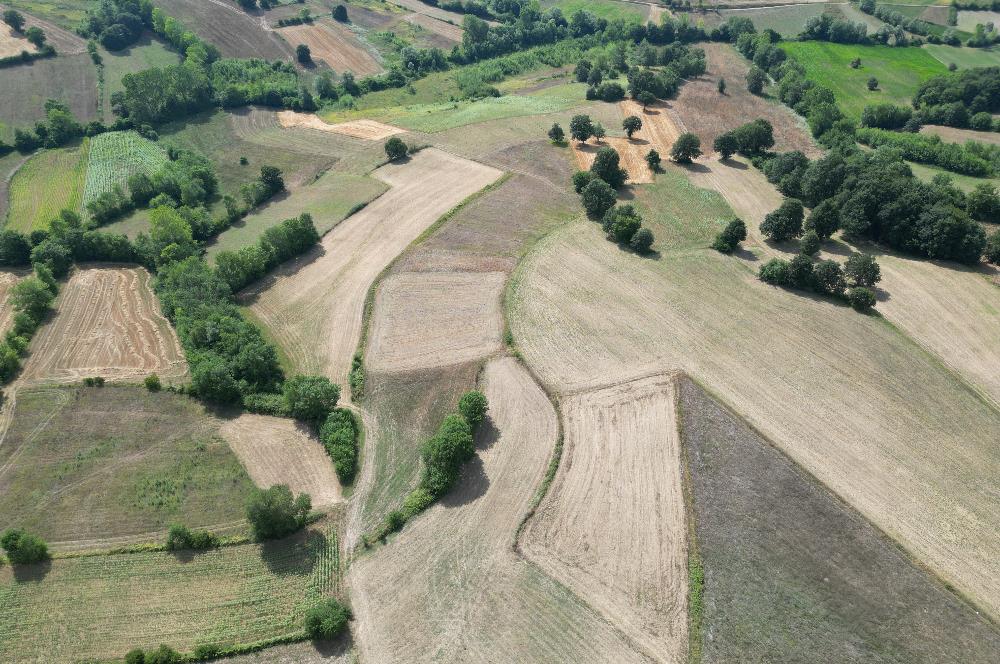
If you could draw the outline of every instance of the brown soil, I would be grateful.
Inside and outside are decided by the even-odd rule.
[[[406,130],[372,120],[364,119],[334,124],[327,123],[317,116],[313,114],[290,111],[279,111],[276,115],[281,126],[287,128],[298,127],[345,135],[373,141],[381,140],[396,134],[405,133]]]
[[[335,22],[324,19],[312,23],[281,28],[279,32],[292,47],[305,43],[310,49],[313,61],[323,61],[332,69],[340,73],[351,71],[359,78],[379,73],[384,69],[376,58],[347,27]]]
[[[89,267],[77,270],[63,287],[55,306],[54,318],[37,332],[29,348],[30,352],[21,378],[24,383],[73,382],[89,376],[101,376],[109,380],[136,380],[155,372],[163,379],[178,379],[186,375],[187,369],[182,350],[173,328],[160,313],[149,283],[150,275],[142,268]]]
[[[6,272],[0,272],[0,334],[5,333],[11,324],[15,313],[9,299],[10,289],[21,279],[16,273]]]
[[[186,27],[220,49],[224,57],[255,58],[290,61],[294,60],[294,47],[290,46],[279,36],[278,32],[271,29],[263,17],[249,15],[235,3],[218,0],[157,0],[165,13],[177,19]]]
[[[580,170],[589,170],[593,163],[599,150],[604,147],[612,147],[618,152],[621,166],[629,175],[627,182],[634,184],[652,183],[654,177],[645,160],[645,156],[651,147],[646,140],[611,137],[603,140],[599,143],[581,142],[573,141],[573,152]]]

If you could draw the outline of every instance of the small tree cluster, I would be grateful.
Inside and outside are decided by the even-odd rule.
[[[40,538],[20,528],[12,528],[5,531],[0,536],[0,545],[5,549],[7,557],[12,564],[31,564],[40,562],[50,559],[47,544]]]
[[[751,157],[761,154],[774,145],[773,127],[767,120],[760,118],[718,136],[713,145],[713,149],[721,155],[723,159],[727,159],[736,152]]]
[[[158,648],[144,652],[142,649],[135,649],[126,654],[125,659],[125,664],[178,664],[184,660],[181,654],[172,648],[162,643]]]
[[[169,527],[166,543],[166,549],[170,551],[189,550],[205,550],[219,546],[219,538],[207,530],[201,530],[193,531],[187,527],[181,524],[174,524]]]
[[[608,239],[622,245],[628,246],[638,253],[643,254],[648,253],[654,240],[652,232],[642,226],[642,219],[633,206],[625,204],[613,207],[607,211],[602,220],[602,226]]]
[[[289,535],[304,526],[312,506],[310,496],[304,493],[294,496],[287,485],[279,484],[266,489],[254,489],[247,503],[247,517],[255,537],[259,540],[277,539]]]
[[[713,242],[712,247],[718,251],[725,253],[731,253],[737,249],[740,242],[744,241],[747,236],[747,232],[745,224],[741,219],[737,218],[729,222],[725,228],[717,234]]]
[[[358,438],[359,432],[354,416],[348,409],[338,408],[330,412],[320,430],[319,436],[328,454],[333,461],[338,477],[342,484],[348,484],[353,481],[356,473],[358,450]]]
[[[807,290],[847,300],[857,310],[866,311],[875,306],[876,298],[872,287],[880,278],[878,266],[870,255],[853,254],[843,268],[833,260],[814,262],[810,256],[801,253],[789,261],[776,258],[769,261],[760,268],[759,278],[769,284],[801,290]]]
[[[282,387],[282,393],[287,405],[287,413],[292,417],[317,426],[336,408],[340,395],[340,387],[324,376],[308,375],[297,375],[286,380]]]
[[[333,598],[328,598],[311,607],[306,613],[305,620],[305,627],[307,635],[313,640],[330,640],[340,634],[346,627],[351,615],[349,609]]]

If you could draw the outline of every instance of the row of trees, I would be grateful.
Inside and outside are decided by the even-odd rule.
[[[1000,149],[973,141],[963,144],[943,142],[941,136],[911,133],[903,133],[868,127],[862,127],[857,130],[856,135],[858,142],[873,148],[888,146],[899,152],[905,159],[919,163],[935,165],[954,172],[979,177],[991,176],[995,173],[994,165],[1000,156]]]
[[[25,29],[26,22],[24,16],[19,12],[13,9],[8,9],[3,12],[2,17],[3,22],[10,26],[15,33],[21,35],[39,50],[32,52],[23,49],[20,54],[0,58],[0,67],[25,63],[35,59],[56,56],[56,49],[51,45],[46,43],[46,36],[43,30],[37,26],[32,26]]]
[[[256,244],[247,246],[235,251],[227,250],[218,253],[215,260],[218,275],[226,282],[234,293],[246,287],[280,264],[311,249],[319,240],[319,234],[309,213],[303,213],[298,217],[288,219],[264,231]]]
[[[986,117],[980,114],[991,114],[1000,112],[1000,67],[984,67],[964,70],[935,76],[921,83],[913,97],[913,106],[926,123],[941,124],[963,128],[971,125],[974,118],[978,129],[992,129],[993,125],[986,126]]]
[[[58,285],[50,269],[40,264],[36,269],[35,275],[21,280],[11,289],[10,300],[15,313],[12,326],[5,334],[0,346],[0,383],[6,383],[12,380],[20,368],[21,357],[25,354],[31,338],[47,314],[58,291]]]

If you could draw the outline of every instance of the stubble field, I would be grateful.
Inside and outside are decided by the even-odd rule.
[[[271,29],[264,18],[250,15],[236,4],[218,0],[157,0],[166,14],[177,19],[186,27],[220,49],[224,57],[253,58],[294,61],[294,48],[281,39],[278,32]]]
[[[312,23],[281,28],[278,32],[292,47],[305,43],[310,49],[313,61],[322,61],[339,74],[349,71],[359,78],[379,73],[383,70],[381,63],[367,47],[345,26],[323,18]]]

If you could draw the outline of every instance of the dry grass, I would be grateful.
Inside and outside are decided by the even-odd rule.
[[[564,662],[598,661],[645,662],[619,634],[564,588],[518,557],[511,547],[515,532],[544,473],[557,435],[557,416],[540,388],[514,359],[505,357],[487,364],[482,385],[490,403],[491,424],[477,438],[477,458],[465,467],[461,481],[445,499],[412,522],[388,544],[352,562],[349,579],[356,622],[355,636],[363,661]]]
[[[249,414],[244,414],[225,422],[219,432],[243,464],[250,476],[259,487],[266,488],[276,484],[287,484],[294,493],[309,493],[314,508],[324,509],[343,501],[340,485],[331,460],[316,437],[307,427],[291,419]]]
[[[372,358],[367,367],[374,371],[403,371],[443,366],[475,360],[500,350],[503,325],[500,298],[507,273],[420,272],[396,274],[388,278],[380,285],[374,308],[369,349],[366,354]]]
[[[73,382],[89,376],[101,376],[109,380],[135,380],[155,372],[163,379],[179,379],[186,375],[187,369],[182,350],[173,328],[160,313],[149,283],[150,276],[144,269],[91,267],[77,270],[63,287],[55,306],[57,312],[53,320],[41,328],[32,341],[22,378],[25,383]]]
[[[292,61],[294,57],[294,48],[288,45],[277,32],[271,29],[264,18],[248,14],[236,4],[220,0],[163,0],[158,3],[167,15],[174,17],[186,27],[220,49],[224,57],[251,58]]]
[[[580,170],[589,170],[596,158],[597,152],[603,147],[611,147],[618,152],[621,166],[629,174],[627,182],[633,184],[647,184],[653,182],[654,176],[644,158],[650,148],[645,140],[612,137],[605,139],[599,143],[579,142],[573,140],[572,145],[575,159]]]
[[[565,426],[563,454],[556,477],[537,513],[529,520],[520,542],[527,557],[594,607],[656,661],[683,662],[687,651],[687,557],[685,516],[681,485],[679,445],[675,415],[675,388],[673,375],[659,375],[567,397],[561,405]]]
[[[325,236],[316,250],[280,268],[268,279],[244,294],[244,300],[250,303],[252,312],[280,345],[296,370],[305,373],[321,373],[344,385],[360,334],[364,302],[368,288],[384,267],[435,221],[462,200],[499,178],[500,171],[433,149],[426,149],[399,163],[389,164],[374,172],[374,176],[390,185],[391,189],[360,212],[348,218]]]
[[[20,276],[12,272],[5,271],[0,273],[0,334],[5,333],[12,323],[15,312],[9,298],[11,288],[20,280]]]
[[[351,70],[358,78],[379,73],[384,70],[381,63],[358,39],[348,28],[331,20],[323,19],[312,23],[281,28],[278,32],[288,43],[294,46],[306,44],[310,49],[313,60],[322,60],[331,68],[340,73]]]
[[[278,120],[282,127],[299,127],[340,134],[373,141],[381,140],[396,134],[405,133],[406,130],[372,120],[365,119],[333,124],[325,122],[315,114],[302,113],[293,111],[278,111],[277,116]]]
[[[921,128],[920,133],[939,136],[946,143],[964,143],[970,140],[996,145],[1000,145],[1000,133],[985,131],[980,131],[943,126],[933,125],[926,125]]]
[[[453,24],[457,26],[461,26],[464,19],[464,14],[447,11],[424,3],[420,0],[387,0],[392,4],[402,7],[416,13],[428,16],[440,21]]]
[[[17,33],[6,23],[0,22],[0,58],[20,55],[22,51],[34,52],[38,49],[23,36]]]
[[[452,44],[457,44],[461,43],[463,35],[462,25],[450,23],[428,15],[420,13],[414,13],[405,16],[405,20],[429,31],[438,36],[443,38]]]
[[[3,130],[8,143],[13,142],[13,128],[26,128],[45,117],[44,103],[50,97],[67,103],[77,119],[83,123],[97,119],[97,87],[96,72],[88,54],[81,54],[36,60],[29,64],[3,68],[2,79],[3,90],[0,96],[0,117],[5,126]]]

